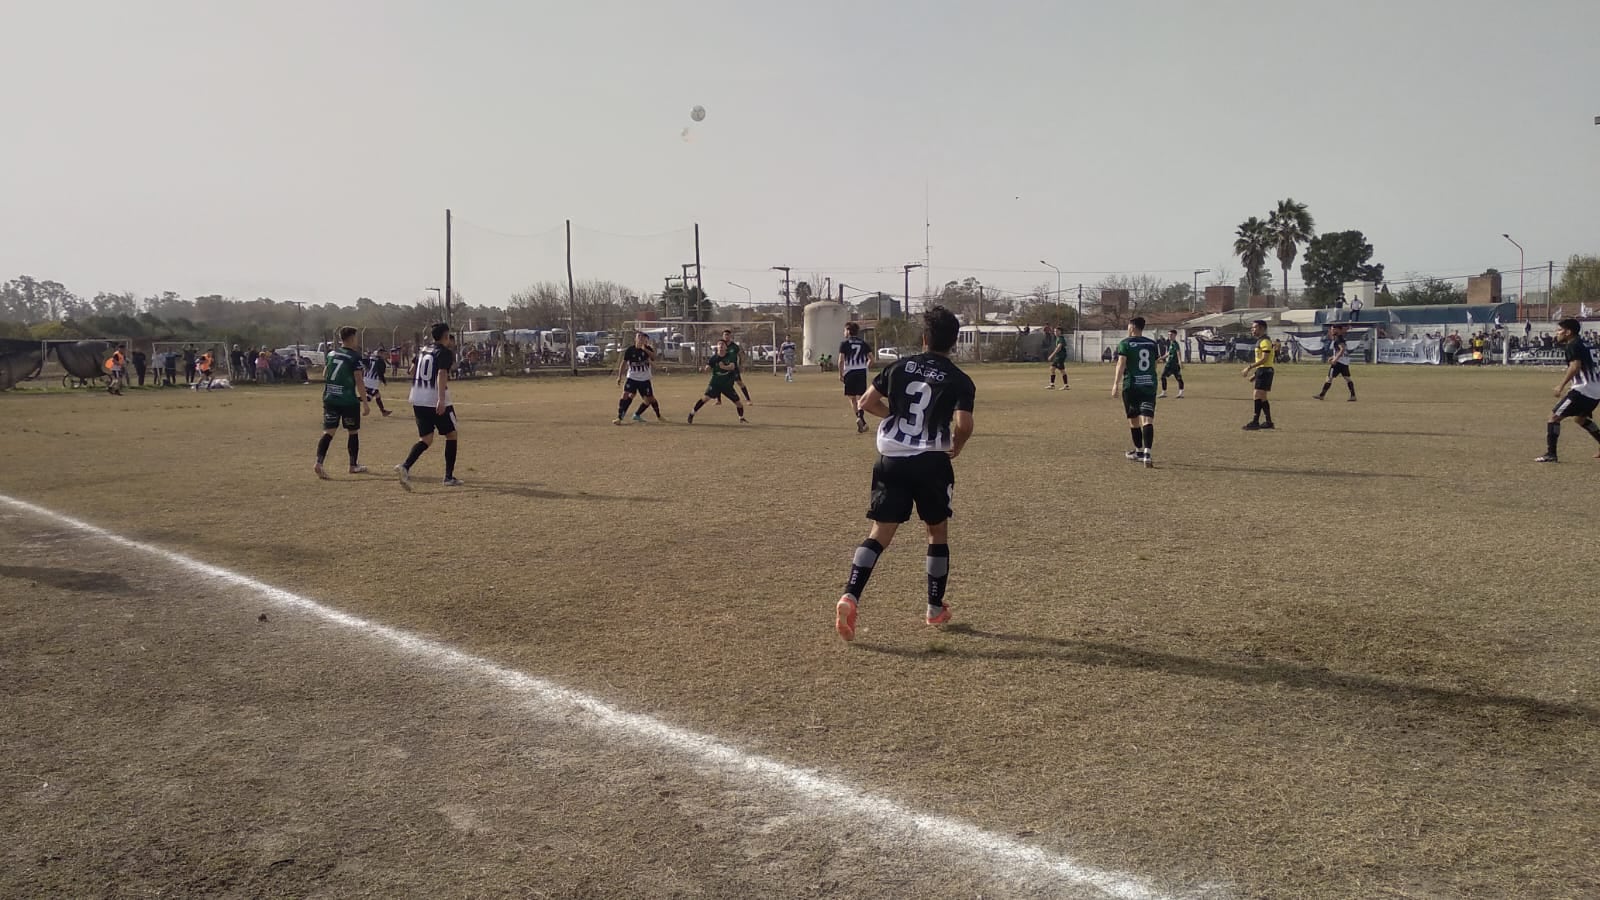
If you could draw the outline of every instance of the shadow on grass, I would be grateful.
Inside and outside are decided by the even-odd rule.
[[[942,643],[936,647],[913,649],[860,643],[856,645],[866,651],[907,658],[962,657],[1000,660],[1052,659],[1092,666],[1109,666],[1257,686],[1283,686],[1366,696],[1393,703],[1425,702],[1450,712],[1465,713],[1484,708],[1505,708],[1538,720],[1579,721],[1600,726],[1600,709],[1579,704],[1557,703],[1524,696],[1423,686],[1364,674],[1347,673],[1282,661],[1256,664],[1233,663],[1109,643],[991,632],[960,623],[945,627],[945,633],[979,639],[1003,646],[983,649]]]
[[[121,576],[113,573],[84,571],[65,568],[32,566],[18,566],[0,565],[0,577],[21,580],[29,580],[64,590],[86,593],[104,594],[128,592],[131,585]]]
[[[1270,467],[1237,466],[1172,462],[1161,462],[1164,468],[1248,474],[1293,476],[1299,477],[1340,478],[1364,479],[1371,478],[1394,478],[1419,479],[1426,476],[1408,473],[1392,472],[1378,473],[1315,469],[1297,469]]]
[[[664,498],[609,495],[584,492],[570,493],[544,489],[536,486],[536,483],[520,483],[492,482],[472,480],[467,482],[464,486],[455,490],[466,493],[492,493],[529,499],[552,500],[576,500],[596,502],[658,503],[665,502]]]

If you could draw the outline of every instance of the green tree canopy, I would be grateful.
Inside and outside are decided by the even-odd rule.
[[[1350,230],[1322,234],[1312,238],[1307,248],[1305,261],[1301,268],[1301,274],[1307,288],[1307,300],[1309,305],[1322,307],[1331,306],[1339,299],[1345,282],[1356,281],[1379,283],[1383,281],[1384,265],[1369,263],[1375,250],[1360,230]]]

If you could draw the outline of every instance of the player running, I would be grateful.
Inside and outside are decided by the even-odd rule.
[[[386,374],[388,367],[381,350],[370,352],[364,361],[363,384],[365,398],[370,403],[375,403],[384,417],[392,416],[392,412],[385,407],[381,395],[381,387],[387,385]]]
[[[743,395],[746,402],[753,405],[749,392],[742,379],[741,364],[742,348],[734,339],[732,329],[724,329],[722,333],[722,342],[726,347],[726,355],[730,357],[734,366],[733,373],[733,381]]]
[[[648,421],[642,415],[647,408],[653,409],[658,422],[662,420],[660,408],[653,392],[652,367],[656,352],[643,331],[635,331],[634,344],[623,352],[617,375],[617,383],[624,388],[614,425],[621,425],[628,406],[636,395],[642,398],[639,407],[631,418],[636,424]]]
[[[1575,318],[1565,318],[1558,323],[1557,341],[1565,348],[1565,358],[1568,363],[1564,378],[1555,390],[1555,395],[1562,398],[1553,410],[1547,424],[1547,452],[1534,460],[1540,463],[1558,463],[1557,448],[1562,419],[1572,418],[1599,443],[1600,429],[1593,420],[1594,411],[1600,404],[1600,351],[1586,343],[1580,335],[1581,323]]]
[[[1347,344],[1348,325],[1335,325],[1329,326],[1328,345],[1331,349],[1327,379],[1315,399],[1323,400],[1336,377],[1343,377],[1349,392],[1349,403],[1357,400],[1349,365],[1349,356]]]
[[[1251,335],[1255,340],[1255,360],[1242,371],[1243,378],[1253,378],[1254,418],[1242,428],[1247,431],[1270,430],[1275,428],[1272,418],[1268,396],[1272,388],[1275,368],[1275,348],[1272,341],[1267,337],[1267,323],[1263,320],[1255,320],[1251,326]],[[1266,421],[1261,423],[1263,415]]]
[[[458,442],[458,428],[449,387],[450,376],[456,361],[454,350],[455,340],[447,323],[436,323],[429,329],[434,342],[419,353],[414,362],[410,399],[420,438],[412,447],[405,462],[394,467],[402,488],[411,491],[410,469],[432,443],[436,432],[445,439],[445,470],[443,484],[447,486],[460,486],[464,483],[454,477]]]
[[[710,380],[703,397],[697,401],[687,420],[688,424],[693,424],[695,415],[708,401],[725,397],[734,403],[741,424],[748,424],[744,414],[744,408],[734,390],[734,382],[736,370],[725,342],[719,341],[714,354],[708,361],[707,368],[710,372]]]
[[[362,358],[356,347],[359,331],[351,326],[342,326],[337,333],[341,345],[328,355],[325,365],[322,426],[324,431],[318,443],[314,471],[318,478],[329,479],[324,467],[325,457],[341,423],[348,433],[347,442],[350,474],[361,474],[368,470],[359,463],[359,431],[363,413],[370,413],[370,405],[357,387],[357,373],[362,370]]]
[[[1153,422],[1157,397],[1155,367],[1160,350],[1156,342],[1142,335],[1147,320],[1137,316],[1130,319],[1128,327],[1128,337],[1118,343],[1115,353],[1117,358],[1112,395],[1114,400],[1121,394],[1135,449],[1125,452],[1125,459],[1142,463],[1147,468],[1152,468]]]
[[[1169,330],[1165,353],[1159,362],[1163,363],[1160,379],[1160,392],[1157,396],[1164,399],[1167,395],[1169,378],[1175,379],[1178,386],[1177,400],[1183,398],[1185,388],[1181,369],[1183,344],[1174,328]]]
[[[1068,345],[1066,336],[1058,331],[1048,358],[1050,373],[1050,382],[1046,389],[1055,390],[1056,373],[1060,373],[1063,390],[1070,390],[1067,373],[1065,367],[1068,355]]]
[[[867,390],[867,378],[872,349],[860,336],[860,325],[852,321],[845,326],[845,338],[839,347],[839,377],[844,386],[844,392],[856,417],[858,433],[865,433],[869,428],[859,401]]]
[[[878,560],[892,541],[899,525],[909,520],[914,505],[927,530],[926,570],[928,577],[926,621],[930,626],[948,623],[952,615],[945,599],[950,566],[948,527],[955,479],[952,461],[959,456],[973,431],[974,382],[948,358],[956,343],[960,325],[955,315],[939,305],[924,312],[923,353],[899,359],[881,372],[860,401],[861,408],[882,419],[875,439],[880,456],[873,469],[868,517],[872,524],[868,538],[855,550],[846,587],[836,606],[836,632],[847,642],[855,637],[859,600]]]

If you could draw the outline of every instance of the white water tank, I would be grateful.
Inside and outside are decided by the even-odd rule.
[[[805,306],[803,312],[803,330],[802,365],[815,365],[820,355],[831,355],[837,357],[839,344],[844,338],[844,330],[849,320],[849,312],[846,306],[834,301],[816,301]]]

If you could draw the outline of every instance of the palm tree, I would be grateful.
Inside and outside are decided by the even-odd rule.
[[[1234,254],[1239,257],[1246,270],[1246,284],[1252,296],[1259,294],[1261,289],[1260,279],[1265,260],[1273,244],[1272,234],[1267,223],[1253,215],[1238,227],[1233,250]]]
[[[1315,234],[1314,223],[1305,204],[1286,198],[1278,203],[1277,209],[1270,215],[1268,225],[1277,256],[1284,274],[1284,297],[1286,306],[1288,295],[1288,273],[1296,258],[1300,244],[1308,243]]]

